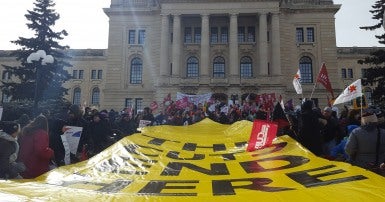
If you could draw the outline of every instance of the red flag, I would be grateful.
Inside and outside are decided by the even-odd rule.
[[[188,99],[188,97],[183,97],[182,99],[178,100],[177,100],[175,104],[176,104],[177,108],[181,109],[185,109],[188,105],[189,104]]]
[[[156,101],[153,101],[150,105],[150,109],[153,111],[155,111],[158,107],[158,105]]]
[[[326,68],[326,67],[325,63],[323,63],[317,78],[317,82],[321,83],[326,89],[326,90],[330,92],[332,96],[333,99],[334,97],[334,95],[328,75]]]
[[[257,149],[262,149],[271,145],[274,138],[276,137],[278,126],[276,123],[262,120],[255,120],[253,123],[253,127],[251,133],[247,149],[247,151],[253,151]]]

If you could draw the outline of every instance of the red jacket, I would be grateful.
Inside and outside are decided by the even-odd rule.
[[[21,174],[23,178],[34,178],[49,171],[49,164],[50,160],[54,155],[53,150],[49,146],[49,137],[47,131],[39,129],[30,134],[23,135],[20,139],[20,149],[19,156],[20,160],[24,163],[26,167],[26,171]]]

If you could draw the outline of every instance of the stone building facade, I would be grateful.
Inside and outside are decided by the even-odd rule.
[[[292,98],[299,101],[302,96],[296,94],[292,84],[293,76],[300,67],[302,76],[303,97],[310,97],[321,65],[325,62],[336,97],[345,86],[361,76],[361,69],[366,67],[357,64],[357,59],[362,59],[372,48],[359,48],[355,47],[337,48],[335,33],[335,13],[341,8],[330,0],[166,0],[111,0],[111,6],[103,10],[109,18],[109,33],[108,48],[104,50],[69,50],[73,66],[67,70],[74,78],[65,84],[69,91],[68,99],[74,103],[95,106],[101,109],[121,109],[126,106],[134,106],[137,110],[149,105],[153,101],[161,102],[170,92],[174,99],[177,92],[189,94],[201,94],[211,92],[220,99],[230,99],[232,95],[240,101],[250,94],[276,93],[286,99]],[[317,86],[312,97],[317,100],[320,106],[326,105],[326,90],[321,86]],[[0,52],[0,64],[11,63],[15,60]]]

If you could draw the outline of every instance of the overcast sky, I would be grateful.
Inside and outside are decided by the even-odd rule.
[[[68,45],[74,49],[96,48],[107,49],[108,37],[108,18],[101,9],[110,6],[110,0],[55,0],[56,4],[55,8],[60,17],[55,27],[55,32],[64,29],[70,34],[61,41],[61,45]],[[334,0],[334,4],[342,4],[341,8],[336,15],[336,28],[337,46],[341,47],[352,46],[368,47],[373,46],[385,46],[378,43],[374,35],[381,35],[384,31],[383,29],[375,31],[367,31],[359,29],[360,26],[374,25],[376,22],[371,19],[372,15],[369,11],[376,0]],[[24,16],[28,10],[32,10],[34,0],[0,0],[0,50],[11,50],[20,48],[9,42],[15,40],[19,37],[30,37],[31,33],[26,26],[27,21]]]

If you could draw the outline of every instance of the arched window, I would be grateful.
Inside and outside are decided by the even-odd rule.
[[[224,78],[225,76],[225,62],[224,58],[219,56],[219,57],[214,58],[213,63],[213,77],[216,78]]]
[[[139,58],[135,58],[131,60],[130,77],[130,83],[133,84],[141,84],[142,82],[142,60]]]
[[[195,57],[189,57],[187,60],[187,75],[185,75],[189,78],[194,77],[198,77],[199,75],[199,62],[197,58]]]
[[[240,74],[241,78],[249,78],[253,76],[252,71],[252,59],[250,57],[246,56],[247,57],[242,57],[240,61]]]
[[[82,104],[81,103],[81,89],[78,87],[74,89],[73,94],[73,104],[78,105]]]
[[[100,103],[100,91],[98,87],[94,88],[92,91],[91,104],[94,105],[99,105]]]
[[[310,57],[304,56],[299,61],[299,66],[301,74],[301,83],[313,83],[312,68],[312,61]]]

